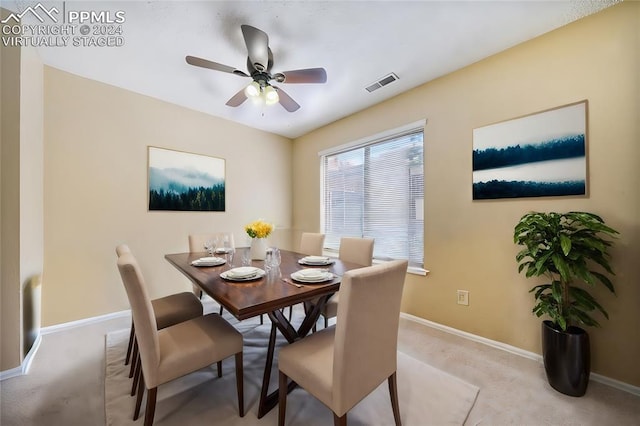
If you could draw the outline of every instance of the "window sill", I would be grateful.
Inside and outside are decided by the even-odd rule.
[[[407,272],[409,274],[423,276],[428,275],[430,271],[423,268],[417,267],[413,267],[409,266]],[[322,251],[324,256],[333,257],[338,257],[338,253],[337,251],[326,249]],[[386,261],[374,259],[372,264],[384,263]]]
[[[409,267],[407,271],[407,273],[417,275],[424,276],[428,275],[430,271],[423,268],[413,267]]]

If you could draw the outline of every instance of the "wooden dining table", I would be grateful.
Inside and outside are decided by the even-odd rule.
[[[274,268],[261,278],[239,282],[224,279],[221,274],[235,266],[239,266],[244,253],[250,248],[237,248],[234,254],[232,266],[227,261],[224,265],[209,267],[193,266],[191,262],[208,255],[204,253],[178,253],[165,255],[165,259],[236,318],[242,320],[267,314],[272,324],[268,345],[258,411],[258,418],[262,417],[278,404],[278,389],[269,393],[269,384],[273,362],[277,329],[290,344],[304,337],[311,331],[322,311],[326,302],[339,288],[342,275],[348,270],[360,268],[361,265],[346,262],[331,257],[332,263],[328,265],[316,266],[303,265],[298,262],[307,255],[281,249],[281,263],[279,268]],[[302,283],[292,280],[290,275],[303,268],[323,268],[334,274],[334,280],[319,283]],[[305,307],[305,318],[296,329],[281,310],[302,302]],[[253,260],[250,265],[265,270],[265,262]],[[289,385],[288,392],[295,388],[293,381]],[[225,257],[224,253],[216,256]]]

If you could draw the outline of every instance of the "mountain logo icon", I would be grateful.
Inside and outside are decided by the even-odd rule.
[[[30,13],[38,19],[42,23],[46,22],[45,21],[44,17],[49,17],[54,23],[58,22],[57,18],[54,14],[58,15],[59,11],[55,6],[48,9],[40,3],[33,7],[29,6],[23,11],[19,13],[12,13],[5,19],[0,21],[3,24],[7,24],[12,18],[16,23],[20,23],[21,18]]]

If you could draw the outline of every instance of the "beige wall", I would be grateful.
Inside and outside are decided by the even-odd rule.
[[[1,194],[2,206],[0,220],[2,232],[1,271],[1,352],[0,371],[8,370],[19,366],[37,334],[39,313],[32,309],[39,302],[30,296],[37,294],[29,292],[29,298],[25,301],[23,289],[31,283],[32,278],[41,275],[43,267],[43,95],[42,63],[34,48],[7,47],[3,45],[1,49],[2,61],[1,85],[2,89],[2,167]],[[23,313],[29,311],[29,327],[23,330]],[[2,8],[2,18],[9,13]]]
[[[0,372],[20,365],[20,327],[14,326],[20,322],[20,265],[19,248],[20,234],[19,227],[20,221],[19,196],[20,169],[20,49],[6,47],[2,44],[0,48],[1,62],[0,83],[1,117],[0,126],[1,147],[0,151],[1,169],[1,192],[0,227],[1,231],[0,272],[1,285],[0,292],[1,297],[0,328]],[[0,15],[3,19],[8,14],[4,9],[0,9]]]
[[[43,152],[44,147],[43,140],[43,65],[35,49],[27,47],[22,49],[21,60],[21,81],[20,158],[20,274],[23,328],[22,345],[22,358],[26,355],[38,334],[40,325],[40,293],[37,289],[43,269],[44,257]]]
[[[50,68],[45,66],[45,232],[45,252],[43,286],[43,325],[51,325],[123,310],[129,307],[115,263],[115,246],[127,242],[138,258],[153,297],[191,289],[188,281],[163,259],[166,253],[188,251],[188,234],[221,230],[233,231],[239,245],[244,242],[243,225],[261,217],[280,227],[278,245],[287,246],[286,231],[291,225],[291,144],[290,140]],[[226,212],[150,212],[147,208],[147,149],[149,145],[218,157],[226,160]]]
[[[637,262],[640,257],[640,131],[638,127],[640,58],[640,3],[626,2],[422,86],[402,95],[294,140],[294,228],[319,229],[319,151],[421,119],[429,119],[425,131],[425,267],[432,272],[426,277],[408,275],[402,308],[404,312],[534,352],[540,352],[540,320],[531,314],[534,298],[527,292],[534,284],[518,274],[514,257],[518,249],[513,243],[513,227],[521,216],[529,210],[549,211],[586,210],[599,214],[622,234],[613,251],[618,296],[599,290],[593,292],[610,313],[610,321],[602,320],[602,329],[591,329],[593,371],[637,386],[640,382],[640,328],[640,269]],[[585,198],[561,198],[472,201],[471,174],[472,128],[578,101],[588,99],[588,150],[590,195]],[[456,289],[470,290],[469,307],[456,304]]]

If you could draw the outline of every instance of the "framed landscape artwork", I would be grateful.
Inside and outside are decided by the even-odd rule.
[[[148,146],[148,210],[193,211],[225,211],[225,160],[213,157]]]
[[[587,195],[586,131],[587,127],[587,100],[522,117],[478,128],[473,130],[473,200],[528,197],[573,196]]]

